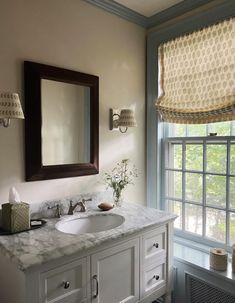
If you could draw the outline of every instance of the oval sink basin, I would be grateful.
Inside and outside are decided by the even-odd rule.
[[[64,233],[74,234],[91,233],[95,233],[108,230],[115,228],[119,226],[123,223],[125,219],[122,216],[114,214],[111,214],[107,215],[97,215],[79,218],[71,219],[73,220],[63,221],[56,224],[56,229]]]

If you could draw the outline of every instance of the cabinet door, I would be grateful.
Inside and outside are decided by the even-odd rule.
[[[92,303],[133,303],[139,301],[139,239],[135,239],[92,255],[91,260],[92,280]]]

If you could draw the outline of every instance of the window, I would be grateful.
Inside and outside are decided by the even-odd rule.
[[[205,11],[201,11],[193,16],[193,23],[191,18],[185,18],[162,29],[151,31],[148,36],[147,75],[147,104],[146,108],[147,116],[146,123],[147,127],[146,146],[146,151],[147,159],[146,163],[147,181],[147,205],[156,208],[165,209],[165,205],[169,205],[176,213],[180,214],[180,218],[176,220],[175,226],[176,234],[180,234],[186,238],[189,237],[215,247],[218,245],[206,229],[206,187],[211,183],[206,182],[206,170],[210,167],[204,167],[206,164],[206,142],[209,141],[212,143],[218,140],[226,141],[226,152],[229,157],[229,163],[226,157],[226,173],[221,176],[225,177],[226,187],[230,187],[226,192],[226,207],[221,210],[225,213],[226,221],[226,225],[221,228],[225,230],[225,241],[220,243],[220,247],[229,243],[235,242],[234,234],[235,230],[235,184],[234,180],[235,172],[234,162],[235,152],[234,146],[235,140],[235,124],[224,122],[230,126],[224,129],[222,124],[194,125],[185,126],[178,124],[170,124],[160,122],[161,120],[155,111],[157,98],[162,94],[161,75],[161,64],[159,67],[159,59],[157,51],[162,44],[198,30],[220,22],[230,17],[235,18],[232,7],[234,5],[230,3],[222,5],[217,5]],[[193,200],[194,196],[194,192],[187,192],[187,198],[189,202],[185,201],[186,169],[185,163],[187,158],[184,158],[184,165],[182,157],[186,155],[186,140],[190,140],[196,143],[196,141],[202,142],[203,164],[204,165],[201,171],[196,171],[187,177],[194,177],[199,175],[199,183],[202,177],[202,199],[199,191],[197,194],[201,200],[198,202]],[[201,225],[195,224],[197,228],[195,233],[195,227],[189,231],[185,230],[186,223],[189,227],[189,221],[185,222],[185,213],[189,214],[191,204],[199,213],[194,212],[199,222],[200,216],[200,211],[202,212]],[[171,155],[176,148],[175,157],[181,157],[181,163],[176,160],[172,162],[172,157],[168,156],[169,151]],[[180,187],[176,190],[176,184],[174,184],[174,172],[179,176],[177,181]],[[217,132],[217,136],[211,137],[206,136],[210,133]],[[167,185],[168,181],[173,185],[170,192]],[[213,209],[208,206],[209,210],[217,210],[216,205]],[[198,183],[191,188],[199,187]],[[222,129],[224,133],[220,133],[218,129]],[[186,204],[190,204],[188,208],[184,208]],[[175,191],[175,196],[169,197]],[[194,59],[198,60],[197,54]],[[230,80],[235,77],[229,77]],[[229,120],[235,120],[233,117]],[[171,178],[168,179],[169,173]],[[213,244],[209,242],[212,240]]]
[[[226,122],[207,124],[192,125],[170,124],[165,124],[166,139],[164,140],[165,148],[165,162],[164,166],[165,178],[165,190],[164,199],[169,211],[173,212],[179,216],[175,221],[175,227],[179,234],[183,234],[198,239],[209,241],[218,242],[227,246],[231,246],[235,241],[235,121],[231,122]]]

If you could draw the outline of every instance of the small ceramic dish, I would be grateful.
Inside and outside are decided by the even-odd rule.
[[[113,208],[114,206],[112,203],[108,202],[103,202],[97,206],[103,211],[107,211]]]

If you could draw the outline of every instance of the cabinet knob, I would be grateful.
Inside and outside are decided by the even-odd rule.
[[[70,282],[68,281],[64,281],[66,282],[63,282],[64,289],[68,289],[70,286]]]
[[[158,280],[159,280],[160,276],[159,278],[159,275],[155,275],[154,274],[153,279]]]
[[[159,246],[159,244],[158,243],[154,243],[153,246],[153,247],[158,248]]]

